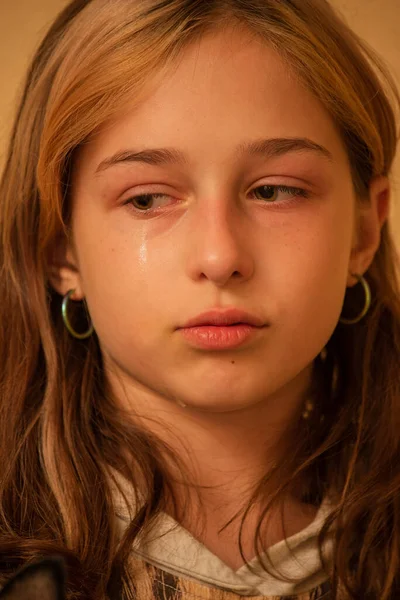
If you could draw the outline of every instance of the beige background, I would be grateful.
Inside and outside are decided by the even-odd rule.
[[[66,0],[0,0],[0,79],[2,83],[0,98],[0,172],[4,163],[5,146],[11,125],[17,91],[33,51],[54,17],[67,2]],[[400,88],[400,0],[331,0],[332,4],[339,9],[352,28],[370,43],[385,59],[395,76],[397,82]],[[400,249],[400,148],[399,146],[392,177],[392,204],[391,219],[398,246]]]

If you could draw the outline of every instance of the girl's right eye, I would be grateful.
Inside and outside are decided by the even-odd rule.
[[[148,204],[156,198],[162,197],[169,198],[168,194],[158,193],[147,193],[145,194],[141,194],[134,196],[130,197],[123,205],[129,205],[131,209],[137,212],[150,212],[156,209]],[[139,207],[133,206],[135,202]]]

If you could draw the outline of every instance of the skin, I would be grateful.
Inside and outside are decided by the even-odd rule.
[[[226,539],[214,533],[237,508],[237,497],[245,498],[249,485],[286,451],[288,426],[299,417],[308,394],[313,361],[327,343],[339,320],[346,289],[358,283],[351,273],[365,274],[379,245],[381,228],[389,211],[389,181],[377,176],[370,184],[370,204],[361,208],[356,205],[346,150],[330,116],[310,92],[302,88],[275,52],[239,29],[226,29],[205,37],[186,51],[173,70],[159,78],[144,102],[124,112],[86,144],[77,157],[73,175],[73,245],[60,244],[51,263],[51,281],[61,296],[75,288],[74,300],[85,298],[104,358],[107,377],[122,406],[168,442],[187,463],[194,481],[213,487],[201,493],[207,515],[207,529],[200,540],[235,569],[244,563],[235,550],[226,550]],[[191,348],[176,328],[204,310],[219,306],[237,306],[257,315],[269,324],[249,343],[229,351],[208,351]],[[292,152],[276,158],[235,156],[235,147],[242,142],[273,137],[306,137],[330,150],[332,162],[312,152]],[[99,163],[119,150],[173,147],[185,152],[188,164],[157,166],[138,163],[121,163],[95,174]],[[315,509],[306,508],[293,498],[288,499],[289,535],[303,528],[315,515]],[[309,198],[295,198],[285,192],[277,192],[275,204],[251,193],[256,187],[269,184],[301,187],[310,193]],[[143,217],[124,204],[135,194],[164,193],[146,206],[158,211]],[[271,544],[283,537],[278,524],[268,538]],[[181,520],[200,539],[195,524]],[[146,417],[157,418],[159,424],[146,422]],[[251,542],[247,543],[248,556],[252,558]]]

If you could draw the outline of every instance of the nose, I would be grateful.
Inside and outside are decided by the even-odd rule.
[[[251,224],[249,219],[232,200],[209,198],[209,200],[199,200],[195,212],[192,216],[192,225],[189,237],[190,250],[189,255],[189,275],[194,279],[206,278],[218,287],[226,286],[227,282],[233,277],[239,281],[246,280],[252,276],[254,269],[254,262],[251,250]]]

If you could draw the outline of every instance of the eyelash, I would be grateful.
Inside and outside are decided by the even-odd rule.
[[[272,188],[276,191],[284,193],[291,193],[294,199],[286,200],[279,202],[273,201],[269,203],[267,199],[264,204],[269,204],[278,205],[292,203],[298,201],[298,197],[309,198],[310,194],[308,191],[302,188],[282,185],[264,184],[253,189],[252,193],[261,188]],[[150,198],[167,197],[169,194],[157,193],[144,193],[133,196],[123,203],[124,205],[128,205],[130,210],[133,210],[135,214],[140,215],[151,214],[159,209],[140,210],[133,206],[132,202],[138,198]],[[261,202],[263,200],[256,199]]]

